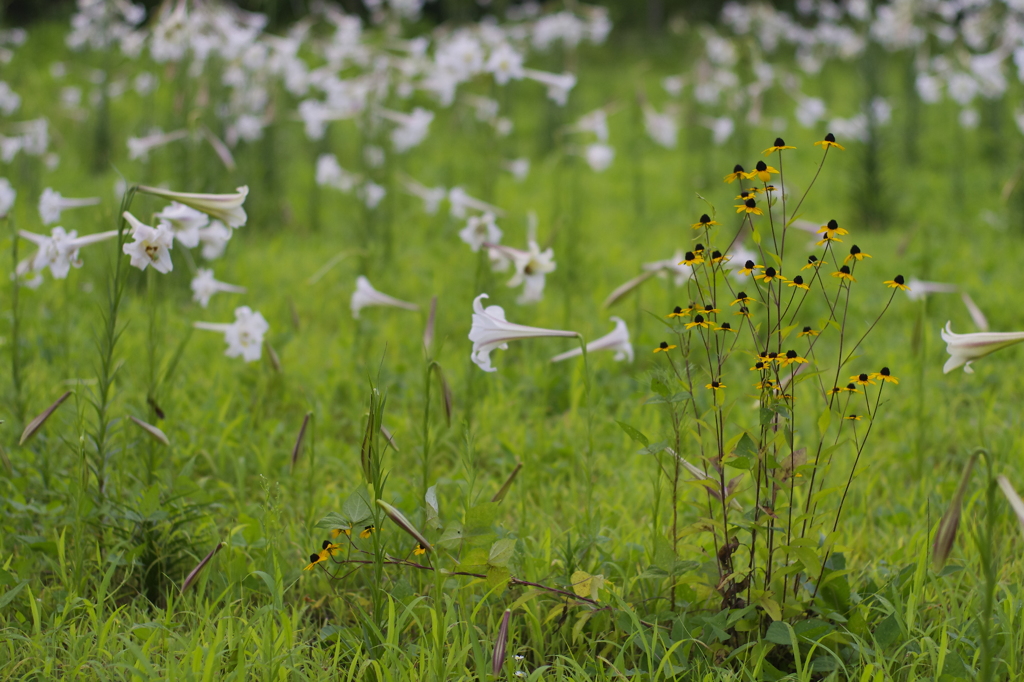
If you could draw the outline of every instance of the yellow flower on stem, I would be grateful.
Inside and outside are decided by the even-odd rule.
[[[695,266],[703,263],[704,261],[702,257],[698,255],[693,252],[685,252],[684,260],[677,264],[682,265]]]
[[[897,289],[904,291],[910,291],[910,289],[905,283],[905,278],[901,275],[896,275],[893,280],[889,280],[884,282],[887,286],[887,287]]]
[[[692,322],[686,323],[685,327],[689,330],[695,327],[702,327],[710,329],[712,328],[712,323],[706,320],[702,315],[698,314],[694,318]]]
[[[727,387],[725,384],[718,381],[713,381],[708,384],[705,387],[714,391],[718,391]]]
[[[771,379],[765,379],[754,385],[760,390],[768,390],[774,387],[775,382]]]
[[[755,270],[764,268],[764,266],[755,264],[753,260],[747,260],[742,268],[738,272],[742,275],[749,275]]]
[[[773,266],[768,266],[762,274],[754,275],[754,279],[763,281],[767,284],[776,279],[783,281],[787,281],[782,277],[780,273],[777,273]]]
[[[711,256],[711,262],[716,264],[728,262],[732,257],[728,255],[723,255],[719,250],[713,250]]]
[[[863,393],[858,389],[857,389],[855,383],[848,383],[841,391],[852,393]]]
[[[737,330],[733,329],[729,322],[724,322],[719,326],[714,328],[714,331],[724,331],[736,333]]]
[[[736,298],[730,303],[730,307],[738,303],[743,304],[751,302],[756,299],[750,298],[745,292],[741,291],[736,294]]]
[[[779,171],[768,165],[762,161],[758,161],[754,171],[749,172],[744,176],[748,179],[752,179],[756,177],[764,183],[768,183],[771,178],[771,174],[779,174]]]
[[[316,565],[327,559],[327,557],[321,554],[314,553],[309,556],[310,563],[302,570],[307,571],[312,570]]]
[[[807,260],[807,264],[802,267],[801,270],[805,270],[819,267],[827,263],[826,261],[820,260],[814,255],[810,255]]]
[[[677,305],[672,312],[665,317],[671,318],[678,317],[683,317],[688,316],[692,309],[688,307],[684,309]]]
[[[815,330],[809,326],[805,326],[802,331],[798,335],[798,337],[811,336],[817,336],[821,333]]]
[[[794,287],[809,291],[810,288],[809,285],[804,283],[802,276],[798,275],[792,280],[788,284],[789,287]]]
[[[345,528],[334,529],[330,531],[330,535],[331,539],[339,537],[341,535],[351,536],[351,527]]]
[[[851,382],[862,386],[866,386],[875,385],[875,383],[867,373],[860,373],[862,374],[851,376],[850,379]]]
[[[691,224],[691,228],[697,229],[706,228],[710,226],[718,225],[717,221],[712,220],[711,217],[706,214],[703,214],[697,223]]]
[[[832,390],[831,388],[828,392],[829,395],[837,395],[842,392],[843,389],[834,386]]]
[[[809,362],[804,358],[800,356],[795,350],[788,350],[785,356],[778,359],[778,363],[781,368],[792,364],[800,364]]]
[[[671,345],[666,342],[661,342],[658,347],[653,350],[654,353],[661,352],[667,352],[678,347],[675,345]]]
[[[814,143],[814,146],[820,146],[827,151],[831,146],[840,150],[845,150],[845,147],[837,143],[836,139],[832,133],[828,133],[823,140]]]
[[[764,362],[759,360],[754,366],[750,368],[750,371],[764,371],[768,369],[768,368]]]
[[[850,269],[847,265],[843,265],[840,270],[832,273],[832,276],[837,278],[851,282],[856,282],[856,280],[851,273]]]
[[[741,165],[738,164],[734,166],[733,172],[725,176],[724,181],[725,182],[730,184],[734,181],[742,179],[746,177],[746,173]]]
[[[839,227],[837,221],[831,218],[826,225],[822,226],[817,230],[817,234],[826,234],[826,239],[831,240],[840,235],[846,235],[850,233],[846,229]]]
[[[745,306],[741,306],[739,310],[733,315],[738,315],[750,318],[750,313],[749,309]]]
[[[708,304],[700,312],[707,315],[719,313],[720,310],[716,308],[709,304]]]
[[[426,554],[427,550],[419,543],[417,543],[412,553],[417,556],[421,555]]]
[[[888,367],[883,367],[879,372],[870,374],[870,378],[879,380],[897,385],[899,384],[898,378],[892,376]]]
[[[852,245],[850,249],[850,254],[844,259],[844,263],[847,263],[851,261],[860,261],[866,258],[872,258],[872,256],[861,251],[861,249],[856,245]]]
[[[376,529],[374,525],[368,525],[361,531],[359,536],[361,539],[365,539],[369,538]]]
[[[862,419],[860,415],[852,414],[845,417],[844,418],[844,419],[854,421],[859,421]]]
[[[780,151],[786,149],[795,149],[795,147],[786,145],[782,138],[776,138],[774,145],[764,150],[763,154],[767,156],[775,152]]]
[[[744,203],[733,206],[737,209],[736,213],[741,213],[745,212],[748,214],[763,215],[763,211],[756,206],[756,201],[752,198],[746,200]]]

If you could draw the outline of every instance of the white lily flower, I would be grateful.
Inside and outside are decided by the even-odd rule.
[[[140,159],[145,160],[149,152],[158,147],[163,146],[172,142],[186,138],[189,134],[187,130],[184,129],[168,133],[157,132],[147,136],[139,138],[135,137],[129,137],[127,141],[129,160],[135,160]]]
[[[381,108],[378,113],[384,118],[397,124],[396,128],[392,131],[390,137],[396,151],[401,153],[419,145],[426,137],[435,115],[432,111],[417,106],[412,112],[408,113],[399,112]]]
[[[220,220],[213,220],[208,226],[199,230],[199,240],[202,245],[201,256],[207,260],[213,260],[218,258],[223,254],[227,244],[230,240],[233,234],[233,230],[224,225]]]
[[[955,293],[959,291],[959,287],[955,284],[925,281],[923,281],[912,277],[907,280],[906,285],[909,289],[906,293],[908,299],[913,301],[922,300],[930,293]]]
[[[502,209],[470,196],[465,191],[462,187],[457,186],[450,189],[448,193],[448,198],[450,205],[450,213],[452,217],[459,219],[464,219],[467,213],[467,209],[472,209],[484,213],[489,212],[499,216],[505,215]]]
[[[37,273],[49,267],[52,276],[56,279],[65,279],[68,275],[71,267],[81,268],[82,262],[79,257],[79,249],[90,244],[101,242],[117,236],[117,231],[111,231],[78,237],[76,231],[67,232],[59,226],[52,229],[50,236],[40,235],[22,230],[18,230],[21,237],[38,245],[38,250],[34,255],[18,264],[15,271],[18,276],[24,277],[33,272]]]
[[[548,88],[547,93],[548,98],[560,106],[564,106],[567,102],[569,92],[573,89],[577,82],[576,75],[569,73],[558,74],[530,69],[522,69],[523,76],[532,80],[542,83]]]
[[[503,163],[503,167],[512,174],[517,181],[522,182],[528,176],[530,169],[530,162],[528,158],[522,157],[510,160]]]
[[[448,193],[444,187],[428,187],[418,182],[411,178],[407,177],[402,180],[406,191],[424,201],[424,211],[429,215],[435,215],[439,208],[441,202],[447,197]]]
[[[492,49],[490,56],[485,65],[485,70],[493,75],[495,82],[499,85],[505,85],[511,80],[518,80],[524,77],[524,70],[523,66],[524,56],[506,42],[502,42]]]
[[[0,178],[0,219],[5,218],[10,211],[14,204],[16,199],[17,193],[7,178]]]
[[[488,298],[488,294],[481,294],[474,298],[472,324],[468,337],[473,343],[471,360],[483,370],[489,372],[497,371],[491,366],[490,353],[494,350],[499,349],[506,350],[508,341],[542,337],[578,337],[577,332],[545,329],[511,323],[506,320],[503,308],[499,306],[489,306],[485,309],[481,302],[483,298]]]
[[[199,268],[196,275],[191,282],[191,288],[193,292],[193,300],[199,303],[205,309],[214,294],[219,292],[242,293],[246,293],[245,287],[229,284],[216,280],[212,269],[204,268]]]
[[[254,312],[247,305],[235,309],[235,322],[230,324],[199,322],[192,323],[195,328],[223,333],[228,347],[225,353],[226,357],[236,357],[240,356],[247,362],[252,362],[260,359],[264,336],[269,329],[269,325],[263,316],[258,312]]]
[[[680,250],[677,250],[672,258],[643,264],[642,267],[645,271],[658,272],[663,278],[665,274],[671,274],[673,278],[673,282],[676,287],[684,285],[693,275],[694,268],[680,264],[684,257],[684,253]]]
[[[357,192],[358,196],[362,199],[367,207],[371,209],[375,209],[385,197],[387,192],[384,187],[370,180],[366,180],[364,184],[358,188]]]
[[[584,153],[584,158],[592,170],[596,172],[602,172],[608,168],[614,160],[615,154],[614,148],[609,145],[602,143],[594,143],[586,147]]]
[[[941,337],[947,344],[946,350],[951,355],[942,368],[945,374],[962,365],[966,373],[974,373],[970,363],[998,350],[1011,346],[1024,340],[1024,332],[986,332],[962,334],[955,334],[951,328],[951,322],[947,322],[945,328],[941,330]]]
[[[67,209],[97,205],[100,201],[100,197],[82,198],[65,198],[58,192],[50,188],[45,188],[41,196],[37,207],[44,226],[59,222],[62,211]]]
[[[186,248],[193,248],[199,245],[200,239],[200,229],[206,226],[210,221],[209,215],[177,202],[172,203],[154,216],[159,220],[158,225],[170,229],[177,240]]]
[[[420,310],[418,305],[400,300],[377,291],[365,276],[358,276],[356,282],[356,288],[350,300],[350,307],[353,318],[358,319],[361,311],[364,307],[379,306],[395,307],[413,311]]]
[[[537,242],[531,239],[528,244],[528,251],[523,251],[506,247],[501,247],[511,258],[516,271],[512,278],[508,281],[507,286],[514,287],[524,285],[523,293],[516,301],[521,304],[533,303],[542,300],[546,279],[546,275],[556,269],[552,248],[541,251]]]
[[[207,214],[212,218],[223,221],[228,227],[237,228],[245,225],[247,218],[243,205],[249,191],[247,186],[237,188],[234,194],[218,194],[184,193],[146,186],[139,186],[138,191],[181,203]]]
[[[169,250],[173,248],[174,234],[168,227],[161,225],[155,228],[144,224],[127,211],[122,215],[132,227],[131,235],[136,241],[122,245],[124,253],[130,256],[130,264],[144,271],[150,265],[158,272],[166,274],[174,269]]]
[[[359,175],[348,171],[341,167],[336,156],[332,154],[321,154],[317,160],[315,177],[317,185],[324,186],[330,186],[344,192],[351,192],[361,179]]]
[[[615,324],[613,331],[587,344],[586,349],[588,354],[596,351],[605,350],[615,351],[614,360],[619,361],[626,360],[633,363],[634,357],[634,350],[630,341],[630,337],[627,325],[621,318],[614,316],[610,318]],[[564,353],[552,357],[550,362],[559,362],[574,357],[582,355],[582,349],[578,347]]]
[[[502,230],[496,225],[494,213],[487,212],[479,216],[470,216],[465,227],[459,233],[460,239],[470,246],[474,253],[478,252],[485,243],[498,244],[503,236]]]

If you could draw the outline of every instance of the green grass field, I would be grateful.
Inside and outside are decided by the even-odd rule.
[[[827,556],[822,549],[832,516],[807,541],[834,581],[826,596],[810,585],[819,576],[804,565],[799,595],[775,595],[782,618],[742,601],[724,606],[704,487],[685,478],[674,486],[668,454],[644,454],[617,421],[698,460],[702,441],[692,418],[674,433],[672,408],[649,401],[670,371],[655,346],[673,338],[659,320],[693,294],[657,277],[607,311],[601,303],[614,288],[693,242],[692,224],[714,204],[724,245],[741,224],[725,174],[738,162],[751,167],[778,134],[797,149],[785,157],[786,186],[797,197],[808,187],[823,153],[814,145],[828,130],[744,128],[720,148],[692,115],[675,151],[656,148],[637,127],[636,92],[657,99],[660,79],[684,66],[688,55],[666,39],[652,44],[625,35],[575,54],[580,82],[566,111],[549,105],[535,84],[515,83],[498,93],[476,82],[468,90],[497,97],[517,128],[501,140],[464,110],[439,112],[426,143],[377,171],[389,195],[377,211],[313,183],[316,155],[328,150],[356,169],[368,140],[352,121],[333,124],[320,147],[304,138],[301,123],[281,118],[260,141],[235,147],[238,169],[227,172],[206,144],[187,142],[155,150],[146,163],[127,159],[126,137],[217,120],[196,102],[202,87],[162,66],[66,51],[62,26],[36,26],[3,75],[23,98],[22,113],[48,116],[58,168],[22,155],[1,169],[19,192],[0,242],[0,253],[25,258],[32,244],[12,239],[15,229],[44,233],[34,205],[44,186],[102,203],[66,212],[61,224],[82,234],[118,229],[116,181],[223,193],[246,183],[248,220],[215,266],[218,279],[246,286],[247,294],[218,293],[205,311],[190,300],[191,262],[175,247],[173,273],[161,277],[130,269],[112,241],[82,249],[83,267],[33,290],[5,279],[0,326],[5,367],[0,488],[0,678],[35,680],[489,679],[503,615],[510,608],[506,658],[496,677],[552,680],[972,680],[982,668],[986,563],[996,568],[991,634],[996,679],[1017,679],[1023,668],[1021,530],[1003,497],[986,497],[988,469],[980,462],[968,484],[957,545],[940,573],[931,568],[931,541],[973,448],[985,447],[995,472],[1024,488],[1017,347],[946,375],[940,327],[977,331],[958,295],[936,294],[917,302],[899,292],[853,362],[871,372],[888,365],[901,383],[886,388]],[[963,132],[953,109],[934,105],[909,118],[899,62],[883,63],[896,114],[878,143],[878,173],[867,176],[865,144],[830,153],[799,217],[820,225],[835,217],[872,258],[859,264],[847,326],[858,339],[888,301],[893,274],[958,284],[978,303],[995,331],[1020,331],[1021,188],[1003,191],[1020,166],[1021,136],[1010,135],[1012,102],[995,104],[984,114],[1000,124]],[[524,244],[530,213],[558,262],[541,303],[529,307],[456,236],[463,224],[444,212],[429,217],[398,183],[403,172],[429,185],[458,186],[504,209],[505,244]],[[491,355],[496,373],[483,373],[469,359],[472,301],[484,292],[518,324],[578,331],[589,341],[608,332],[610,314],[626,319],[637,354],[634,364],[614,362],[608,352],[553,365],[547,358],[574,347],[574,338],[519,341]],[[67,82],[85,83],[93,67],[125,79],[146,68],[162,79],[158,96],[144,100],[130,92],[110,103],[108,123],[94,110],[77,120],[56,104],[63,84],[49,74],[53,60],[67,64]],[[271,325],[262,359],[252,364],[225,357],[222,337],[190,326],[196,321],[227,322],[240,304],[260,311]],[[594,174],[571,149],[560,128],[607,103],[616,158],[609,171]],[[726,379],[729,438],[759,429],[751,358],[736,354]],[[98,419],[110,285],[117,257],[125,279],[109,400]],[[357,524],[339,556],[366,562],[302,570],[339,520],[319,522],[332,513]],[[377,306],[352,319],[348,300],[361,273],[383,292],[420,305],[420,313]],[[426,558],[410,554],[416,541],[369,503],[373,494],[395,506],[438,547]],[[831,482],[821,507],[833,509],[857,452],[842,446],[817,474]],[[24,445],[18,443],[27,424],[67,390],[73,394]],[[819,408],[799,413],[794,438],[816,443]],[[520,185],[498,165],[516,155],[532,159],[531,175]],[[749,464],[735,499],[748,523],[754,516]],[[422,339],[432,296],[438,298],[433,352],[426,358]],[[163,208],[159,200],[137,193],[130,210],[142,219]],[[453,397],[449,420],[430,359],[442,367]],[[220,542],[223,546],[183,594],[184,577]],[[579,570],[608,581],[581,601]],[[790,259],[803,264],[810,235],[794,231]],[[170,445],[155,440],[128,417],[158,425]],[[111,136],[109,163],[95,165],[103,130]],[[822,88],[838,79],[856,77],[837,66],[821,75]],[[813,398],[809,380],[795,391],[798,407]],[[766,111],[783,116],[790,105],[767,98]],[[520,462],[523,466],[499,502],[491,502]],[[435,491],[437,523],[423,495]],[[101,424],[108,429],[99,454],[95,436]],[[448,574],[422,569],[438,559]],[[387,445],[375,418],[394,436]]]

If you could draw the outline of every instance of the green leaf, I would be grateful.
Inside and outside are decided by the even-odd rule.
[[[669,447],[668,441],[659,441],[659,442],[652,444],[647,447],[640,450],[638,454],[652,455],[660,453]]]
[[[460,522],[456,521],[446,526],[441,536],[435,544],[446,549],[456,549],[463,539],[463,527]]]
[[[511,560],[515,552],[516,540],[512,538],[505,538],[497,541],[491,546],[488,559],[488,565],[494,567],[506,568]]]
[[[425,494],[426,512],[425,525],[430,528],[437,529],[441,528],[441,523],[439,517],[439,510],[436,489],[436,484],[428,488]]]
[[[649,445],[649,440],[645,435],[635,428],[621,421],[616,422],[625,433],[634,441],[640,443],[645,447]]]
[[[889,647],[895,643],[899,638],[901,634],[901,630],[897,617],[893,614],[882,620],[874,630],[874,637],[880,647],[884,649]]]
[[[16,586],[6,591],[0,598],[0,609],[2,609],[8,605],[25,587],[29,583],[26,581],[20,583]]]
[[[497,503],[489,502],[485,502],[471,507],[466,514],[465,521],[465,528],[468,534],[478,534],[481,532],[490,530],[495,522],[499,508]]]
[[[507,568],[490,565],[487,569],[486,576],[487,574],[486,582],[489,588],[494,589],[508,582],[511,575]]]
[[[832,417],[832,413],[830,408],[826,408],[819,417],[817,421],[818,430],[820,434],[824,435],[828,429],[830,425]]]
[[[651,381],[651,391],[663,397],[667,397],[672,394],[669,388],[659,377],[653,377]]]
[[[348,528],[351,524],[347,518],[337,512],[330,512],[316,523],[315,528],[320,529],[337,529]]]
[[[368,502],[363,491],[360,490],[353,493],[346,499],[342,510],[344,514],[352,524],[357,524],[371,517],[372,513]]]

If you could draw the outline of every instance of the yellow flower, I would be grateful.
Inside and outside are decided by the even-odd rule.
[[[749,309],[745,306],[741,306],[738,312],[734,313],[734,315],[740,315],[748,318],[750,317],[750,313]]]
[[[772,153],[786,149],[795,149],[795,147],[786,145],[782,138],[776,138],[774,144],[762,153],[766,156]]]
[[[691,224],[691,227],[695,229],[707,228],[708,226],[718,225],[718,223],[710,218],[707,214],[703,214],[697,223]]]
[[[817,234],[826,234],[826,240],[833,240],[838,235],[846,235],[850,233],[846,229],[839,227],[836,220],[832,219],[826,225],[822,226],[817,230]]]
[[[837,395],[842,392],[843,389],[834,386],[832,390],[831,388],[828,392],[829,395]]]
[[[361,539],[366,539],[370,537],[375,530],[375,526],[369,525],[362,530],[359,535]]]
[[[859,421],[861,420],[861,416],[854,414],[852,414],[845,417],[846,420]]]
[[[731,183],[737,180],[742,179],[746,177],[746,173],[741,165],[738,164],[734,166],[733,172],[725,176],[724,182]]]
[[[792,364],[800,364],[809,362],[804,358],[799,356],[795,350],[789,350],[784,357],[778,358],[778,363],[781,368]]]
[[[755,270],[764,268],[764,266],[755,264],[753,260],[747,260],[744,265],[739,271],[739,274],[744,275],[751,274]]]
[[[754,275],[754,280],[760,280],[766,283],[769,283],[775,279],[786,281],[771,265],[764,270],[763,274]]]
[[[702,315],[698,314],[694,318],[692,322],[686,323],[685,327],[689,330],[695,327],[702,327],[710,329],[712,328],[712,324],[710,321],[706,321]]]
[[[325,560],[328,558],[321,553],[319,554],[314,553],[309,556],[310,562],[303,570],[308,571],[313,569],[315,565]]]
[[[714,250],[711,255],[711,263],[721,263],[728,262],[732,256],[724,255],[718,250]]]
[[[847,280],[851,282],[856,282],[856,280],[851,273],[850,269],[847,265],[843,265],[839,271],[832,273],[832,276],[843,280]]]
[[[730,303],[730,307],[738,303],[743,304],[754,301],[756,299],[750,298],[745,292],[741,291],[736,294],[736,298]]]
[[[850,254],[844,259],[844,263],[848,263],[852,260],[859,261],[865,258],[872,258],[872,256],[868,254],[862,252],[860,248],[856,245],[852,245],[850,249]]]
[[[896,275],[893,280],[889,280],[884,282],[889,288],[899,289],[905,291],[910,291],[910,289],[905,283],[905,278],[901,275]]]
[[[798,335],[798,337],[811,336],[816,336],[820,334],[820,333],[809,326],[805,326],[802,331]]]
[[[302,570],[312,570],[314,566],[326,560],[335,554],[340,550],[339,546],[328,541],[324,541],[322,550],[319,554],[310,554],[310,563]]]
[[[870,379],[876,379],[898,385],[899,381],[896,377],[892,376],[888,367],[883,367],[879,372],[870,374]]]
[[[700,312],[704,314],[709,314],[707,315],[719,313],[721,311],[718,309],[713,307],[712,305],[708,304]]]
[[[863,393],[858,389],[854,383],[848,383],[847,386],[840,390],[847,392],[854,393]]]
[[[754,366],[750,368],[750,371],[764,371],[768,369],[764,361],[759,360]]]
[[[807,264],[800,269],[805,270],[818,267],[828,262],[820,260],[815,256],[810,254],[807,261]]]
[[[693,252],[685,252],[684,260],[679,263],[679,265],[684,265],[695,266],[703,263],[704,261],[701,256],[697,255]]]
[[[831,147],[839,148],[837,149],[841,150],[845,150],[845,147],[837,143],[833,134],[832,133],[828,133],[823,140],[814,143],[814,146],[820,146],[826,150]]]
[[[724,322],[719,326],[714,328],[714,331],[724,331],[736,333],[736,330],[731,327],[730,323]]]
[[[667,352],[677,347],[676,345],[670,345],[666,342],[661,342],[658,347],[653,350],[654,353],[661,352]]]
[[[851,382],[862,386],[866,386],[875,385],[875,382],[871,380],[871,377],[865,373],[858,374],[850,377]]]
[[[752,179],[756,177],[765,183],[769,182],[771,174],[779,174],[779,171],[759,160],[754,171],[749,172],[744,176],[748,179]]]
[[[413,551],[413,554],[419,556],[417,555],[422,555],[426,553],[426,549],[422,547],[421,543],[417,543]]]
[[[789,287],[794,287],[803,289],[809,291],[809,285],[804,283],[802,276],[798,275],[792,280],[788,284]]]
[[[345,528],[334,529],[330,531],[330,536],[332,539],[337,537],[343,534],[347,536],[351,535],[351,527]]]
[[[708,384],[704,387],[716,391],[728,387],[723,383],[717,381],[713,381]]]
[[[756,384],[754,386],[760,390],[767,390],[773,388],[775,382],[771,379],[764,379]]]
[[[688,308],[684,309],[676,305],[672,313],[668,314],[666,317],[670,318],[679,317],[683,317],[688,316],[692,309]]]
[[[741,213],[745,212],[749,214],[763,215],[763,211],[756,207],[756,201],[752,198],[746,200],[744,203],[733,206],[737,209],[736,213]]]

